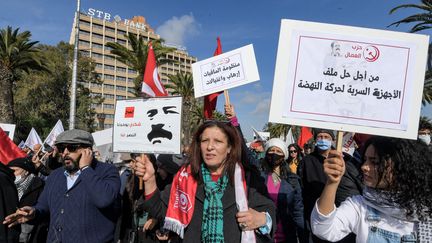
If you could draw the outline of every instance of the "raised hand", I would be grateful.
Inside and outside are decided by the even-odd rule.
[[[34,218],[35,216],[35,209],[31,207],[27,206],[20,208],[14,213],[10,215],[9,215],[4,219],[3,224],[9,225],[8,226],[9,228],[14,226],[15,225],[25,223]]]
[[[144,182],[149,182],[147,181],[154,179],[155,181],[155,170],[152,164],[147,155],[143,155],[145,156],[140,156],[136,157],[135,172],[136,175],[140,177],[142,177]]]
[[[345,161],[344,161],[342,153],[335,150],[331,150],[329,154],[328,158],[324,160],[324,164],[323,165],[325,174],[327,175],[328,179],[328,183],[339,183],[341,179],[345,172]]]
[[[84,168],[82,167],[88,166],[90,165],[93,159],[93,153],[91,149],[89,148],[84,148],[86,149],[82,149],[81,153],[81,157],[79,161],[79,168]]]
[[[227,118],[230,119],[236,116],[234,108],[232,104],[230,104],[226,105],[228,104],[224,105],[224,111]]]

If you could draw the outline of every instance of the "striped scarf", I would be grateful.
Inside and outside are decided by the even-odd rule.
[[[27,189],[30,185],[33,180],[34,177],[36,177],[32,174],[29,174],[24,180],[18,183],[16,183],[16,185],[18,193],[18,198],[20,201],[22,197]]]
[[[205,196],[203,211],[202,232],[202,242],[211,243],[224,243],[223,224],[223,205],[221,200],[228,182],[227,174],[219,178],[217,182],[212,181],[210,173],[206,167],[203,162],[201,165],[201,169],[203,177]]]

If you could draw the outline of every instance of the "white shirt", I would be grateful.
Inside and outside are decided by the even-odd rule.
[[[64,173],[65,177],[66,175],[67,183],[67,190],[69,190],[74,184],[78,178],[81,173],[81,170],[76,171],[75,173],[71,175],[70,173],[65,170]]]
[[[365,200],[360,194],[346,199],[339,207],[334,209],[329,215],[325,216],[318,211],[318,207],[316,203],[311,215],[311,227],[314,234],[320,238],[330,241],[337,241],[348,235],[351,231],[357,235],[356,242],[361,243],[367,242],[370,223],[367,221],[368,211]],[[406,235],[414,232],[414,223],[401,220],[381,214],[380,215],[381,219],[375,226],[382,229],[402,235]]]

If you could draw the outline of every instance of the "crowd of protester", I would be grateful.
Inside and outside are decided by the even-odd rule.
[[[122,153],[118,166],[98,161],[93,150],[94,141],[90,133],[76,129],[63,132],[56,139],[55,146],[43,155],[38,147],[26,148],[27,157],[0,163],[0,217],[4,223],[0,230],[0,242],[78,242],[82,243],[109,242],[139,243],[144,242],[339,242],[432,242],[432,159],[430,139],[432,123],[421,121],[418,140],[411,140],[372,136],[359,139],[354,154],[343,153],[335,150],[335,132],[327,129],[313,129],[313,141],[307,144],[288,144],[279,138],[272,138],[267,141],[258,139],[247,145],[232,105],[225,105],[225,114],[229,121],[206,121],[197,130],[189,146],[184,146],[182,155]]]

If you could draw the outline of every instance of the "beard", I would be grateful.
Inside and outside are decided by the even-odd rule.
[[[63,157],[65,158],[60,158],[60,160],[64,167],[67,172],[72,173],[73,173],[79,170],[79,162],[81,158],[81,154],[76,160],[73,160],[71,157],[67,156]],[[67,165],[65,164],[65,160],[70,160],[73,162]]]

